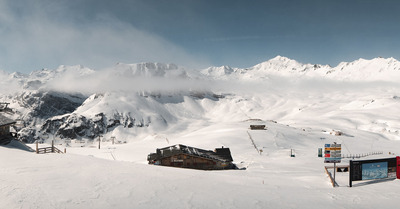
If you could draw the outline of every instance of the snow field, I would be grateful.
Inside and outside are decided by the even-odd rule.
[[[112,137],[123,143],[101,142],[101,150],[96,142],[83,144],[71,143],[69,147],[57,140],[56,146],[62,150],[67,148],[67,154],[48,154],[40,155],[8,147],[0,147],[0,208],[225,208],[396,208],[400,201],[397,194],[400,189],[399,179],[374,183],[353,182],[354,188],[348,188],[348,173],[337,173],[338,188],[332,188],[329,178],[324,172],[324,159],[317,157],[318,148],[323,148],[324,144],[336,142],[342,144],[342,154],[361,154],[373,152],[384,153],[361,159],[393,157],[400,154],[399,84],[389,82],[359,82],[363,79],[397,80],[398,61],[390,59],[359,60],[352,63],[344,63],[334,68],[322,66],[314,71],[314,65],[303,65],[283,57],[277,58],[250,69],[211,69],[204,72],[216,75],[224,80],[218,90],[223,99],[207,95],[203,98],[191,96],[188,92],[171,94],[149,95],[144,91],[138,94],[136,90],[120,91],[116,90],[92,96],[74,112],[91,118],[102,111],[107,117],[116,114],[135,117],[137,124],[142,122],[150,126],[125,128],[121,125],[111,129],[101,138],[108,140]],[[222,146],[230,148],[235,163],[244,170],[204,171],[147,165],[146,156],[158,148],[180,144],[211,150]],[[127,71],[121,69],[120,73],[154,75],[163,75],[162,71],[154,69],[143,69],[136,65]],[[265,124],[268,129],[260,131],[249,130],[250,124]],[[16,100],[10,105],[23,113],[28,112]],[[329,134],[332,130],[342,131],[341,137]],[[354,67],[357,63],[366,68],[366,72]],[[295,149],[295,158],[290,157],[290,149]],[[391,64],[386,68],[375,68],[386,63]],[[341,164],[347,165],[350,159],[343,159]],[[267,72],[274,69],[278,71],[275,75]],[[44,70],[43,77],[49,76],[49,71]],[[316,78],[325,74],[329,79]],[[374,76],[377,71],[388,72]],[[40,78],[41,73],[37,72],[35,77]],[[231,81],[232,77],[240,81]]]
[[[340,187],[333,189],[323,167],[323,158],[317,158],[317,147],[323,147],[324,143],[340,142],[352,150],[371,150],[370,144],[365,144],[359,142],[371,136],[369,132],[351,133],[356,137],[335,136],[313,130],[307,131],[271,122],[266,122],[267,130],[257,131],[248,129],[250,122],[232,122],[211,125],[180,136],[169,137],[169,144],[161,135],[149,136],[124,144],[116,144],[104,143],[100,150],[94,144],[86,147],[67,147],[67,154],[49,154],[39,155],[23,151],[1,147],[1,161],[4,168],[1,172],[2,189],[0,195],[4,197],[0,207],[17,208],[136,208],[151,208],[158,207],[179,208],[317,208],[323,206],[327,208],[338,208],[393,207],[398,203],[397,192],[400,188],[398,180],[361,186],[349,188],[347,182],[338,182]],[[217,145],[230,147],[234,159],[238,166],[248,168],[244,170],[214,171],[204,171],[147,165],[146,156],[156,148],[181,143],[212,150]],[[382,148],[389,149],[394,145],[398,146],[398,142],[385,139],[381,139]],[[261,155],[257,152],[249,139],[247,132],[251,135],[256,145],[264,150]],[[290,148],[296,149],[296,157],[290,158]],[[337,173],[338,177],[348,175],[348,173]],[[110,152],[114,153],[116,160],[111,157]],[[6,160],[9,155],[12,159]]]

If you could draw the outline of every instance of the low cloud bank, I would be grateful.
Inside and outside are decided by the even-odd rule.
[[[196,78],[181,77],[133,76],[129,76],[117,74],[110,70],[96,71],[92,74],[82,76],[78,76],[71,72],[53,80],[46,84],[46,88],[52,90],[68,92],[79,92],[87,94],[102,92],[116,92],[120,91],[129,92],[145,91],[156,92],[170,92],[193,91],[209,91],[217,93],[259,93],[280,92],[306,94],[333,92],[341,92],[362,91],[366,93],[377,90],[393,88],[400,89],[400,84],[391,82],[381,82],[377,81],[373,82],[338,81],[321,78],[322,79],[314,78],[310,79],[281,77],[276,76],[264,81],[226,80],[211,80],[204,77]]]
[[[136,92],[141,91],[160,92],[164,92],[195,91],[210,91],[215,84],[210,81],[177,77],[164,77],[132,76],[122,75],[105,70],[107,71],[97,71],[91,74],[82,76],[78,76],[72,73],[67,73],[61,77],[56,78],[46,84],[44,88],[48,90],[67,92],[78,92],[88,94],[103,92]]]

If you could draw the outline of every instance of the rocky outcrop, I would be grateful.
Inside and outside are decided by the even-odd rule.
[[[71,113],[76,110],[76,108],[80,106],[86,98],[82,95],[78,94],[71,94],[55,92],[27,91],[13,98],[14,102],[20,105],[21,109],[19,113],[22,114],[21,118],[24,122],[24,126],[19,131],[19,135],[20,139],[27,142],[31,142],[37,139],[37,126],[40,125],[49,118],[60,115]]]
[[[111,116],[107,116],[103,113],[99,113],[90,118],[74,113],[58,117],[56,117],[46,120],[40,130],[40,134],[50,134],[62,139],[79,139],[86,138],[93,139],[101,135],[113,130],[116,126],[123,126],[124,128],[141,127],[148,127],[151,121],[151,120],[143,121],[145,120],[138,120],[133,117],[129,114],[122,114],[116,113]]]

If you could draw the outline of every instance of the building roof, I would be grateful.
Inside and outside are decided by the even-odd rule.
[[[14,124],[17,122],[13,120],[6,117],[1,114],[0,115],[0,126],[2,126]]]
[[[176,144],[178,145],[175,145],[159,149],[157,149],[157,154],[159,158],[163,158],[168,157],[179,154],[187,154],[200,157],[207,158],[214,160],[225,162],[231,162],[233,161],[229,148],[217,148],[215,152],[210,150],[205,150],[184,145],[180,144]]]
[[[216,148],[215,151],[217,155],[223,158],[228,160],[229,161],[233,161],[233,159],[231,155],[230,149],[229,148],[225,148],[223,147],[221,148]]]

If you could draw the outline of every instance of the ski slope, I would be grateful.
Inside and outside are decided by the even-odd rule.
[[[89,97],[74,113],[90,117],[101,111],[112,115],[116,109],[122,114],[131,114],[143,119],[150,118],[148,126],[125,128],[121,125],[103,134],[99,150],[97,141],[82,143],[70,142],[55,136],[56,145],[60,150],[67,149],[67,154],[37,154],[8,146],[0,146],[0,208],[171,208],[342,208],[396,208],[400,201],[398,197],[400,186],[399,180],[390,180],[378,182],[353,182],[353,188],[348,187],[348,173],[336,173],[339,187],[333,188],[324,170],[324,159],[316,157],[318,149],[334,142],[342,144],[342,154],[351,155],[379,152],[383,154],[369,156],[363,159],[394,157],[400,153],[400,124],[399,120],[400,86],[382,74],[376,77],[384,80],[372,80],[373,76],[365,81],[351,77],[341,77],[352,79],[337,80],[330,78],[312,77],[322,73],[314,71],[298,77],[291,72],[275,75],[261,72],[261,65],[256,69],[221,69],[209,69],[202,72],[217,76],[209,88],[222,97],[194,97],[188,94],[162,95],[158,97],[138,94],[133,91],[119,92],[117,87],[111,91]],[[170,146],[176,144],[182,144],[209,150],[223,146],[230,148],[234,162],[241,170],[207,171],[147,165],[146,156],[158,148]],[[271,64],[280,65],[276,61],[280,59],[290,68],[296,65],[306,66],[306,72],[314,69],[313,65],[303,65],[278,56]],[[391,73],[395,73],[397,62],[391,59],[376,59],[371,61],[360,60],[353,63],[374,63],[391,62]],[[266,130],[249,130],[251,124],[266,124]],[[131,65],[128,72],[152,74]],[[342,131],[341,137],[330,134],[332,130]],[[354,64],[343,63],[341,67],[354,67]],[[111,144],[111,136],[121,143]],[[180,68],[173,67],[177,74],[182,75]],[[342,159],[342,165],[348,164],[349,158]],[[290,149],[295,150],[295,157],[290,157]],[[54,138],[50,135],[47,142]],[[33,148],[36,144],[27,144]],[[303,68],[295,67],[300,72]]]
[[[330,135],[327,129],[318,128],[330,121],[312,127],[291,125],[267,120],[247,120],[227,118],[221,110],[220,121],[216,122],[216,112],[211,112],[212,119],[205,121],[193,120],[189,126],[179,125],[161,133],[145,134],[130,138],[122,132],[116,135],[117,140],[124,137],[129,142],[113,145],[110,141],[102,142],[99,150],[97,142],[84,144],[70,142],[69,147],[61,141],[56,141],[57,147],[67,149],[67,154],[46,154],[40,155],[12,148],[0,147],[1,177],[1,208],[162,208],[321,208],[393,208],[400,202],[397,196],[400,186],[398,179],[374,184],[355,183],[353,188],[348,187],[348,173],[337,173],[339,187],[333,189],[324,168],[323,158],[317,158],[317,149],[328,143],[342,143],[343,153],[359,154],[377,151],[383,151],[383,155],[373,157],[392,157],[388,153],[396,153],[399,148],[399,140],[387,138],[384,134],[352,128],[342,129],[346,135],[338,136]],[[184,144],[205,149],[212,149],[223,146],[230,148],[236,165],[246,170],[206,171],[147,165],[146,156],[157,148],[169,146],[174,144]],[[265,124],[268,129],[259,131],[249,129],[249,124]],[[335,124],[336,120],[331,120],[331,127],[345,127],[340,123]],[[250,135],[257,148],[264,150],[260,155],[250,140]],[[290,158],[290,149],[294,149],[296,157]],[[342,164],[347,164],[349,159],[344,159]]]
[[[352,189],[345,180],[348,173],[338,173],[339,187],[333,189],[323,167],[323,159],[317,157],[317,148],[334,141],[341,143],[351,150],[364,151],[371,151],[371,144],[363,142],[368,138],[377,136],[369,133],[351,132],[357,137],[334,136],[315,130],[303,130],[267,121],[268,130],[257,131],[248,129],[250,122],[233,122],[211,125],[180,136],[168,139],[169,143],[161,136],[150,136],[125,144],[113,144],[104,141],[99,151],[96,144],[88,144],[84,147],[76,146],[67,147],[67,154],[46,154],[40,155],[20,150],[1,147],[1,193],[2,199],[0,208],[213,208],[319,208],[323,206],[327,208],[384,208],[395,207],[399,202],[397,196],[400,186],[398,180],[359,186],[355,183]],[[164,167],[146,164],[146,154],[154,152],[156,148],[179,143],[183,143],[208,149],[223,145],[229,147],[238,166],[247,170],[207,171]],[[398,145],[398,141],[389,141],[379,137],[381,150],[391,150]],[[261,156],[251,144],[247,131],[251,134],[257,146],[263,149]],[[290,148],[295,149],[296,157],[290,158]]]

